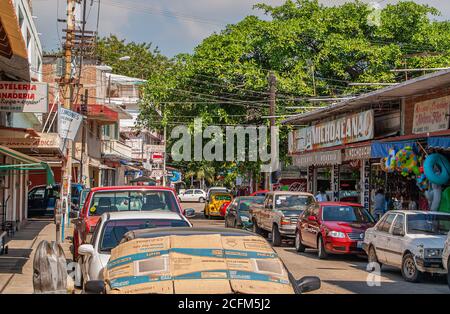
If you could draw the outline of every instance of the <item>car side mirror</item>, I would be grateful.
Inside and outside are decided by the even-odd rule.
[[[321,288],[321,282],[319,278],[314,276],[306,276],[297,281],[297,286],[301,293],[305,293],[317,290]]]
[[[79,217],[79,210],[73,209],[70,211],[69,218],[74,219],[80,218]]]
[[[397,229],[393,229],[392,233],[393,233],[394,236],[403,236],[405,235],[403,230]]]
[[[78,249],[78,253],[81,255],[93,255],[94,253],[94,247],[90,244],[82,244],[84,245],[80,245]]]
[[[85,282],[84,293],[89,294],[103,294],[105,291],[105,284],[103,280],[93,280]]]
[[[312,215],[310,215],[309,217],[308,215],[308,220],[311,221],[317,221],[317,217]]]
[[[192,208],[188,208],[184,210],[184,216],[188,218],[190,218],[195,217],[196,213],[195,215],[195,210]]]

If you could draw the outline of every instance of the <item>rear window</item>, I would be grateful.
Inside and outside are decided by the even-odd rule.
[[[162,211],[180,212],[175,198],[172,192],[168,191],[119,191],[115,192],[105,191],[95,192],[89,204],[89,216],[99,216],[106,212],[129,211],[151,211],[155,210]]]
[[[183,220],[159,219],[136,219],[132,220],[114,220],[106,222],[103,231],[102,237],[100,243],[100,252],[110,252],[113,248],[117,246],[125,234],[130,231],[141,229],[155,228],[170,227],[189,227],[188,223]]]
[[[217,201],[231,201],[232,197],[229,195],[214,195],[213,198]]]

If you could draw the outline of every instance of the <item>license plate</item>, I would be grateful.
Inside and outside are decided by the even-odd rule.
[[[357,247],[358,249],[362,249],[363,245],[363,241],[358,241],[357,243]]]

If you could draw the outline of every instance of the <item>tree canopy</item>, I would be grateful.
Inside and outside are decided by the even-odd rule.
[[[175,57],[164,71],[147,71],[147,79],[140,119],[140,125],[154,129],[160,129],[166,125],[169,130],[179,124],[191,125],[194,117],[202,117],[204,125],[264,124],[269,122],[262,117],[268,114],[268,72],[273,71],[277,78],[277,115],[284,116],[309,110],[311,106],[321,106],[327,104],[310,98],[339,97],[361,93],[381,86],[353,86],[348,83],[395,83],[404,79],[404,75],[390,70],[399,68],[434,67],[447,67],[450,60],[450,22],[434,20],[440,13],[432,7],[407,1],[389,4],[380,11],[361,1],[348,2],[340,6],[326,7],[315,0],[288,0],[282,6],[256,5],[255,9],[263,11],[268,18],[262,19],[251,15],[236,24],[227,25],[225,29],[208,37],[190,54],[182,54]],[[282,159],[286,152],[286,129],[282,129]],[[256,169],[255,164],[246,163],[245,171],[249,168]],[[230,165],[219,164],[215,166],[225,168]]]

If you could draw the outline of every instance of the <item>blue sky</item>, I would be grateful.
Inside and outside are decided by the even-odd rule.
[[[172,56],[178,53],[191,53],[194,47],[199,44],[202,40],[214,32],[220,31],[228,23],[234,23],[239,21],[247,15],[252,14],[262,16],[261,12],[252,9],[253,5],[260,2],[276,5],[282,4],[285,0],[101,0],[99,31],[101,35],[115,34],[130,41],[144,42],[151,42],[167,55]],[[65,18],[66,0],[33,0],[33,15],[37,16],[36,22],[38,30],[41,34],[41,39],[44,51],[55,50],[60,45],[61,31],[62,26],[59,22],[59,35],[56,18]],[[440,9],[444,19],[450,19],[450,0],[416,0],[417,3],[425,3]],[[95,30],[96,24],[98,0],[94,0],[92,8],[88,6],[89,18],[88,29]],[[322,0],[321,2],[327,5],[338,5],[348,1],[345,0]],[[395,0],[362,0],[366,2],[378,2],[382,5],[399,2]],[[91,0],[86,0],[89,5]]]

